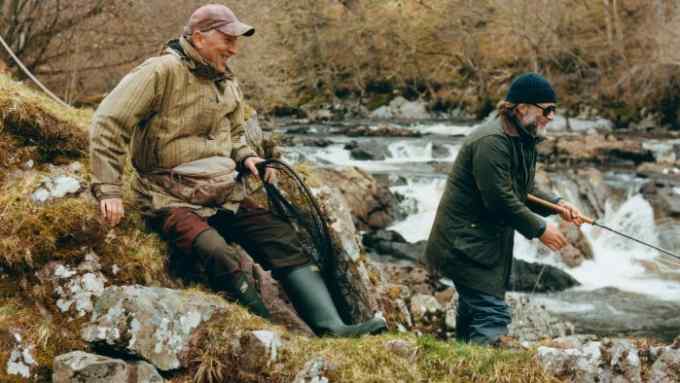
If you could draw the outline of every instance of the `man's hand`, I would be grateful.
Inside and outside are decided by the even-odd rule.
[[[567,209],[565,212],[560,214],[563,220],[574,224],[579,226],[585,222],[582,214],[580,210],[570,203],[566,201],[561,201],[557,204]]]
[[[124,211],[123,202],[121,198],[111,198],[107,199],[100,200],[100,210],[103,218],[106,223],[112,226],[116,226],[124,216]]]
[[[259,173],[256,166],[257,164],[266,161],[259,157],[250,157],[245,160],[244,164],[247,169],[254,175],[259,178]],[[265,180],[270,183],[274,182],[276,178],[277,173],[275,169],[268,167],[265,170]]]
[[[567,241],[563,234],[560,232],[556,224],[552,223],[547,223],[546,229],[542,236],[540,237],[540,241],[553,251],[558,251],[567,244]]]

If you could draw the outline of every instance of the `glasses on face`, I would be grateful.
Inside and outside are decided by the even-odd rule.
[[[550,115],[551,114],[556,112],[556,107],[555,105],[551,105],[546,107],[543,107],[537,104],[531,104],[542,110],[542,113],[544,117],[549,117]]]

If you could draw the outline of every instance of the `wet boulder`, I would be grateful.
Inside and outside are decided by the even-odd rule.
[[[527,262],[519,259],[514,259],[513,264],[510,284],[512,291],[541,292],[550,292],[561,291],[581,284],[579,282],[564,271],[556,267],[545,264]]]
[[[344,149],[349,150],[351,158],[357,160],[367,160],[382,161],[391,156],[386,144],[373,140],[369,140],[367,141],[353,141],[345,145]]]
[[[340,191],[350,210],[355,225],[358,230],[370,230],[383,229],[401,217],[398,208],[398,202],[396,196],[390,191],[388,187],[377,182],[371,175],[356,167],[342,167],[338,168],[319,168],[315,173],[321,185],[328,185]]]
[[[584,260],[593,259],[594,253],[592,245],[588,239],[578,227],[562,220],[560,220],[559,226],[560,230],[565,236],[568,242],[567,246],[560,250],[559,253],[564,263],[570,267],[575,267],[580,265]]]
[[[427,241],[419,241],[415,243],[409,243],[398,232],[383,230],[372,232],[367,232],[362,238],[362,242],[367,249],[380,255],[386,255],[394,258],[416,262],[422,258],[425,252]]]

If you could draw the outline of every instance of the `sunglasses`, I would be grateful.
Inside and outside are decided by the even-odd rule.
[[[531,104],[541,109],[544,117],[548,117],[551,113],[556,113],[556,107],[555,105],[551,105],[546,107],[543,107],[537,104]]]

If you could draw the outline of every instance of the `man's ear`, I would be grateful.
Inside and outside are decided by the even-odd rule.
[[[519,116],[525,116],[528,110],[528,105],[524,104],[518,104],[515,108],[515,113]]]
[[[202,46],[204,42],[204,38],[203,34],[199,31],[194,31],[191,35],[191,43],[196,47],[202,47]]]

